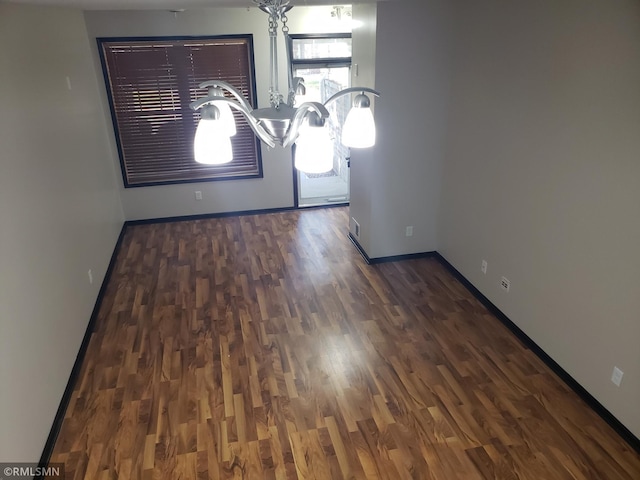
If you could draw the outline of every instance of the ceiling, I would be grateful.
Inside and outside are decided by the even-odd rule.
[[[247,7],[255,6],[251,0],[8,0],[7,3],[18,3],[38,5],[76,7],[85,10],[114,10],[165,9],[169,10],[220,6]],[[355,2],[345,2],[326,0],[292,0],[290,4],[299,6],[312,5],[330,5],[356,3],[369,3],[377,1],[375,0],[358,0]]]

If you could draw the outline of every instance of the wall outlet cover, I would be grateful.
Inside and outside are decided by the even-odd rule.
[[[358,237],[360,236],[360,226],[358,222],[352,217],[353,226],[353,231],[355,236]]]
[[[617,367],[614,366],[611,378],[611,380],[615,385],[619,387],[621,383],[623,375],[623,371],[622,371]]]

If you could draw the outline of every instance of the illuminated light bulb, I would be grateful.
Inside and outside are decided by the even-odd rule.
[[[345,121],[342,132],[342,143],[351,148],[367,148],[375,145],[376,137],[376,128],[368,97],[364,93],[356,96],[353,107],[349,112]]]
[[[333,167],[333,158],[334,154],[333,143],[330,137],[328,128],[321,126],[314,126],[304,125],[300,130],[299,138],[296,140],[295,161],[295,168],[301,172],[313,174],[324,173],[330,171]]]
[[[228,163],[233,160],[233,155],[230,137],[228,134],[228,128],[223,121],[219,109],[213,105],[205,105],[202,110],[201,119],[196,130],[194,142],[194,155],[196,162],[209,165],[218,165]]]

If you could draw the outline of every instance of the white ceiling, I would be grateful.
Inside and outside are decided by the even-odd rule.
[[[62,6],[79,8],[85,10],[120,10],[127,9],[131,10],[148,9],[163,10],[196,8],[220,6],[247,7],[255,6],[251,0],[9,0],[5,3],[17,3],[52,6]],[[354,3],[367,3],[374,2],[377,0],[357,0],[356,2],[323,0],[292,0],[290,4],[299,6],[312,5],[334,5]],[[0,0],[1,4],[4,0]]]

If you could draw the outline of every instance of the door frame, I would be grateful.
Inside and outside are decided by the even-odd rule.
[[[347,57],[300,59],[293,59],[293,42],[297,39],[329,39],[352,38],[352,33],[346,32],[341,33],[329,33],[299,34],[288,34],[286,41],[288,42],[287,49],[290,71],[293,76],[296,68],[314,67],[314,66],[327,68],[334,67],[345,67],[352,68],[352,57]],[[294,204],[294,208],[307,208],[307,206],[300,206],[300,174],[295,168],[294,163],[296,143],[293,143],[291,151],[291,161],[293,184]],[[350,200],[350,170],[349,173],[348,198],[346,202],[331,203],[326,206],[344,205],[348,205]],[[349,161],[347,157],[347,168],[350,168]]]

